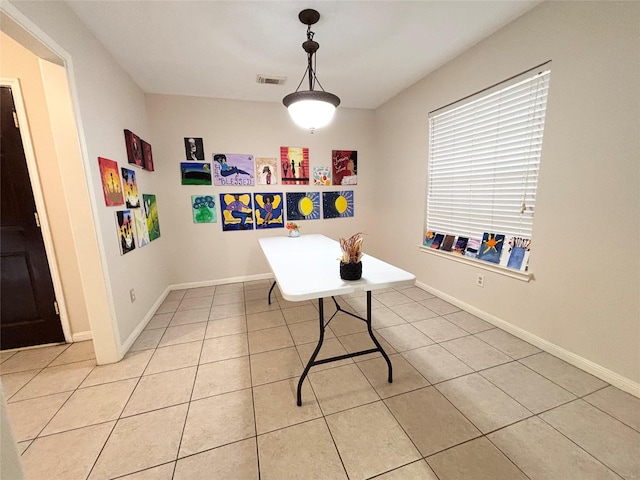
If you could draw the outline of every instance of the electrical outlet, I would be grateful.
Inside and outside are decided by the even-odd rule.
[[[479,287],[484,287],[484,275],[480,273],[477,274],[476,285]]]
[[[131,303],[135,302],[136,298],[135,291],[132,287],[132,289],[130,289],[130,297]]]

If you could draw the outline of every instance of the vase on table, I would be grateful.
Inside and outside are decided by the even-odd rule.
[[[299,229],[289,230],[289,237],[299,237],[300,233],[299,235]]]
[[[346,280],[357,280],[361,278],[362,274],[362,262],[360,261],[356,263],[347,263],[340,261],[340,275],[341,279]]]

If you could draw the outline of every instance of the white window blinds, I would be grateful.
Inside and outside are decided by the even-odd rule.
[[[548,63],[544,65],[449,106],[431,113],[429,117],[429,154],[427,203],[425,223],[426,230],[481,239],[484,231],[531,238],[550,72]]]

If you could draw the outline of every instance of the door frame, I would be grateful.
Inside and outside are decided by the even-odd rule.
[[[55,253],[55,248],[51,231],[43,194],[30,132],[19,79],[13,78],[0,77],[0,86],[7,86],[11,88],[14,103],[18,120],[20,133],[32,190],[40,223],[40,229],[42,234],[46,256],[50,271],[59,312],[59,316],[65,339],[68,344],[73,342],[61,279]]]

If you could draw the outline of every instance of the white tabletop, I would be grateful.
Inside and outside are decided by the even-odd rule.
[[[284,299],[291,301],[298,301],[352,293],[356,291],[366,291],[386,288],[391,286],[414,285],[415,275],[366,254],[362,258],[362,278],[355,281],[341,280],[339,270],[341,251],[339,243],[323,235],[309,234],[294,238],[286,236],[265,238],[260,238],[259,243],[266,257]]]

